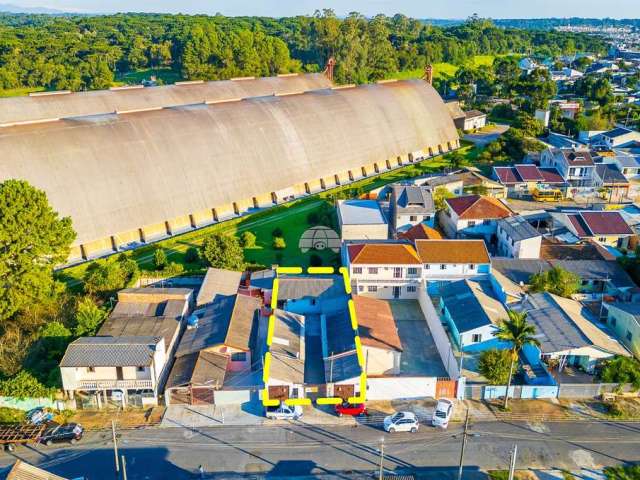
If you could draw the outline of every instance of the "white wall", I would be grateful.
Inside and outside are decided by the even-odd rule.
[[[363,345],[362,348],[365,361],[367,375],[394,375],[400,373],[400,362],[401,352]]]
[[[395,282],[391,281],[388,283],[370,282],[364,281],[358,281],[354,292],[360,295],[380,299],[387,299],[387,300],[396,298],[401,299],[417,299],[420,287],[419,278],[411,281],[408,280]],[[394,287],[400,287],[400,293],[399,297],[394,297]],[[415,288],[413,292],[408,291],[410,286]],[[376,290],[374,291],[370,291],[370,286]]]
[[[420,264],[410,265],[405,265],[401,264],[395,265],[368,265],[358,264],[356,265],[350,264],[350,278],[353,280],[394,280],[411,279],[420,280],[422,273],[422,267]],[[401,274],[399,278],[394,277],[395,268],[401,268]],[[416,268],[416,274],[409,275],[408,271],[409,268]],[[360,268],[362,269],[362,273],[355,273],[355,269]],[[377,273],[371,273],[372,268],[377,268]]]
[[[430,264],[428,268],[426,263],[423,267],[423,278],[427,280],[434,280],[442,278],[449,278],[453,276],[461,277],[465,277],[478,275],[478,265],[474,264]]]
[[[384,240],[388,239],[388,224],[383,224],[352,225],[341,225],[341,240]]]
[[[436,394],[436,385],[437,379],[434,377],[384,377],[380,378],[367,378],[367,393],[366,398],[369,400],[389,400],[408,399],[423,398],[427,397],[431,398],[435,398]]]
[[[494,334],[496,330],[495,325],[486,325],[460,334],[460,341],[463,347],[464,347],[488,341],[494,339]],[[481,339],[475,343],[473,340],[473,335],[481,335]]]

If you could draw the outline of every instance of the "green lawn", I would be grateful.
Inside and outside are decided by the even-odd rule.
[[[21,88],[7,89],[0,89],[0,98],[8,97],[21,96],[25,96],[33,92],[38,92],[46,90],[42,87],[19,87]]]
[[[451,77],[455,75],[457,71],[460,67],[450,63],[443,62],[441,63],[433,63],[433,69],[434,79],[440,78],[444,75]],[[418,78],[422,78],[424,74],[424,69],[414,69],[395,72],[387,76],[388,79],[396,79],[401,80]],[[498,55],[477,55],[467,63],[474,67],[491,66]]]
[[[121,84],[139,84],[144,80],[148,80],[155,75],[158,80],[165,84],[172,84],[183,79],[180,73],[169,68],[159,68],[157,69],[146,69],[133,72],[119,73],[116,76],[116,83]]]
[[[312,211],[319,211],[329,196],[343,189],[361,188],[366,192],[397,181],[439,171],[449,163],[441,156],[418,164],[414,164],[374,177],[370,177],[337,189],[328,190],[319,194],[261,212],[234,219],[180,235],[124,253],[134,258],[142,270],[153,271],[153,253],[156,247],[164,248],[170,261],[182,264],[185,268],[185,274],[198,274],[203,272],[205,267],[201,264],[189,264],[185,262],[185,253],[189,247],[199,247],[207,236],[215,232],[221,232],[238,236],[245,231],[250,231],[257,236],[257,248],[244,249],[246,262],[267,266],[276,263],[288,266],[308,266],[311,254],[316,253],[322,257],[324,264],[328,265],[337,262],[337,255],[328,251],[302,253],[298,247],[298,241],[303,232],[308,228],[307,217]],[[82,284],[82,279],[87,269],[93,262],[85,263],[58,271],[57,278],[66,283],[71,290],[80,291]],[[271,248],[272,238],[271,232],[277,227],[283,229],[286,246],[285,250],[275,250]],[[467,145],[460,149],[467,157],[473,149]],[[102,259],[95,261],[103,262],[108,260]]]

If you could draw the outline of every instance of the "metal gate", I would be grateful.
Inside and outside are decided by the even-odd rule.
[[[446,378],[438,378],[436,384],[436,398],[456,398],[456,381]]]
[[[192,405],[209,405],[214,404],[214,389],[207,387],[201,387],[199,388],[192,388],[191,395],[191,399]]]
[[[334,396],[342,398],[344,400],[348,400],[349,397],[353,397],[355,393],[355,386],[351,384],[351,385],[347,384],[343,385],[342,384],[338,385],[334,385]]]
[[[269,399],[285,400],[289,398],[289,386],[285,385],[281,386],[269,386]]]
[[[170,398],[169,400],[171,405],[191,405],[191,396],[189,388],[185,387],[186,388],[175,388],[170,390]]]

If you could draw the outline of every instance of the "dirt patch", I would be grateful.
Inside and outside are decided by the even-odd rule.
[[[67,421],[80,423],[86,429],[90,430],[111,428],[111,421],[115,420],[117,428],[131,428],[149,425],[159,424],[165,411],[165,407],[158,406],[147,409],[131,409],[123,411],[79,411],[75,412],[69,417]]]
[[[613,401],[604,403],[607,407],[609,415],[616,418],[627,419],[635,419],[640,418],[640,399],[636,398],[621,398],[619,397]]]
[[[545,416],[560,415],[565,415],[572,412],[565,405],[545,400],[527,399],[528,400],[513,399],[509,399],[509,413],[516,414]],[[493,411],[498,413],[502,412],[503,401],[492,401],[487,403],[488,407]]]

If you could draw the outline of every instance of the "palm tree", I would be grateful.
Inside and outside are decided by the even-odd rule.
[[[495,335],[498,339],[511,343],[511,362],[508,380],[507,389],[505,393],[504,408],[507,409],[509,391],[512,380],[514,364],[516,363],[523,348],[527,345],[532,345],[539,346],[539,341],[534,337],[535,333],[535,327],[526,320],[527,312],[519,312],[508,310],[508,319],[503,320],[498,324],[498,329]]]

